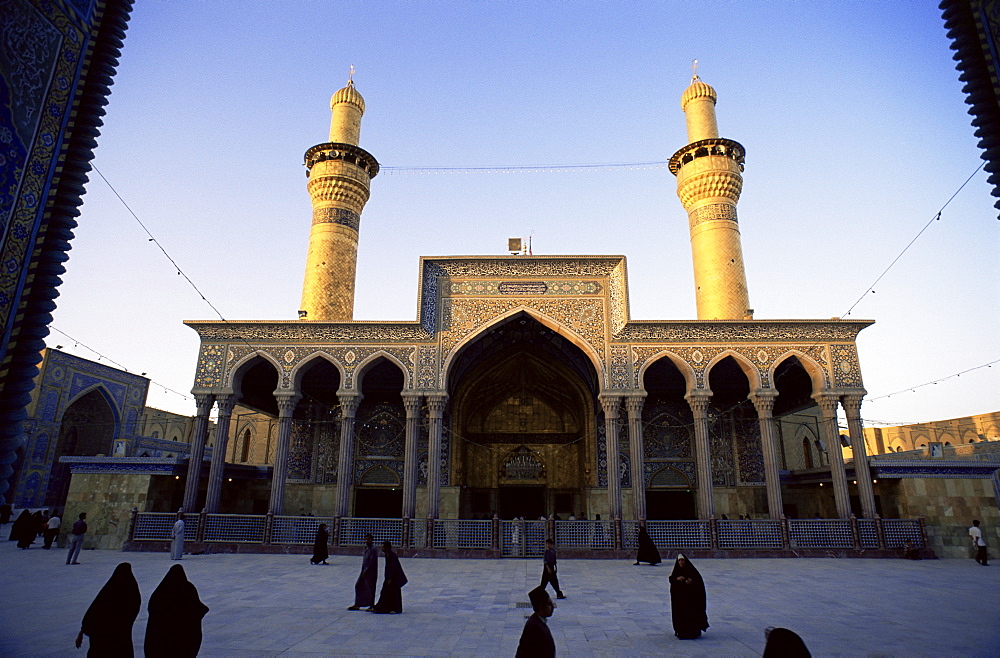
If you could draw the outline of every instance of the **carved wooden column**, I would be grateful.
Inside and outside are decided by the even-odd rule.
[[[402,397],[406,414],[404,454],[402,515],[403,519],[413,519],[415,514],[417,474],[417,449],[418,431],[421,409],[422,395],[418,393],[403,393]]]
[[[625,405],[628,416],[628,424],[631,464],[631,476],[634,506],[634,518],[640,521],[645,521],[646,515],[644,464],[642,418],[642,410],[645,397],[645,393],[628,395],[625,399]]]
[[[827,449],[838,518],[849,519],[851,512],[845,470],[837,422],[837,414],[838,396],[832,393],[824,392],[813,396],[820,408],[822,415],[820,426],[822,437]]]
[[[765,473],[766,490],[769,514],[771,519],[780,519],[783,515],[783,509],[779,468],[779,453],[777,447],[773,414],[773,407],[779,392],[773,389],[756,389],[750,397],[758,413]]]
[[[620,521],[622,504],[621,497],[618,427],[619,409],[622,396],[616,395],[601,395],[600,399],[605,417],[606,449],[608,493],[610,517],[612,521]]]
[[[853,460],[863,517],[870,519],[875,518],[876,512],[873,486],[861,421],[860,408],[864,393],[843,395],[841,399],[847,420],[853,455]]]
[[[192,440],[183,500],[183,509],[192,514],[196,509],[201,470],[205,444],[207,439],[209,415],[215,400],[214,394],[195,394],[196,410],[196,416]]]
[[[341,409],[341,418],[340,441],[338,461],[336,516],[345,518],[349,514],[351,486],[353,478],[353,468],[355,425],[355,415],[362,398],[362,394],[355,392],[337,393]]]
[[[444,394],[427,395],[427,400],[429,419],[429,442],[427,472],[427,518],[432,519],[438,519],[440,510],[440,493],[441,447],[443,426],[442,422],[444,410],[448,397]]]
[[[302,395],[295,393],[275,395],[279,411],[276,454],[272,475],[272,482],[269,506],[269,512],[274,515],[281,515],[283,510],[283,504],[288,465],[288,461],[292,424],[295,408]]]
[[[710,519],[715,517],[712,471],[709,438],[709,431],[708,410],[712,395],[710,390],[705,389],[690,391],[685,397],[692,411],[694,420],[695,442],[697,474],[698,478],[697,487],[699,518],[704,519]]]
[[[217,513],[221,496],[221,490],[225,464],[225,453],[227,446],[230,422],[233,408],[236,402],[236,395],[221,395],[217,397],[218,413],[216,428],[216,435],[210,468],[205,508],[207,513]]]

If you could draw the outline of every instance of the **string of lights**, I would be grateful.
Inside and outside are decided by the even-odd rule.
[[[588,172],[662,169],[668,167],[669,162],[665,161],[649,162],[577,164],[519,165],[474,166],[462,167],[402,166],[380,166],[380,171],[389,175],[416,174],[483,174],[538,173]]]
[[[98,362],[109,362],[125,372],[132,373],[130,369],[124,365],[105,355],[66,333],[53,325],[49,325],[49,329],[58,333],[74,343],[74,347],[81,347],[96,355]],[[190,396],[174,390],[154,380],[150,379],[150,383],[165,391],[179,396],[190,401]],[[55,349],[62,349],[63,345],[56,345]],[[139,376],[146,376],[146,372],[142,372]]]

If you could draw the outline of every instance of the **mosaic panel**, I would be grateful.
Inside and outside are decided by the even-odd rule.
[[[313,427],[309,421],[296,419],[292,423],[289,444],[287,473],[286,477],[289,482],[308,482],[312,480]]]
[[[198,359],[195,383],[195,388],[216,388],[222,385],[223,361],[227,351],[225,344],[211,343],[202,343]]]
[[[236,322],[228,321],[185,321],[185,325],[195,330],[203,341],[215,342],[232,341],[247,341],[255,343],[294,342],[315,344],[334,342],[388,343],[411,342],[426,342],[432,338],[429,332],[424,330],[418,322],[373,322],[331,323],[283,321]]]
[[[856,346],[852,344],[831,345],[834,379],[834,386],[840,388],[855,387],[859,388],[863,386],[859,361]]]
[[[692,228],[700,224],[708,221],[723,220],[729,220],[734,222],[738,222],[736,207],[730,204],[712,204],[699,207],[689,213],[689,226]]]
[[[664,460],[654,460],[644,462],[643,468],[646,487],[650,487],[654,475],[666,466],[677,470],[684,474],[690,486],[694,488],[698,487],[696,463],[691,460],[684,461]]]
[[[553,280],[549,279],[531,283],[519,282],[508,282],[493,280],[481,280],[451,281],[447,291],[449,296],[460,296],[464,295],[481,296],[492,296],[516,294],[561,295],[577,296],[586,295],[597,295],[603,293],[603,287],[600,282],[591,280]]]
[[[433,346],[419,346],[418,351],[417,374],[417,388],[424,390],[432,390],[438,388],[438,378],[437,349]]]
[[[710,419],[709,428],[709,447],[711,462],[713,486],[734,486],[736,482],[736,472],[733,441],[730,428],[731,427],[730,418],[723,416],[716,416]]]
[[[355,448],[357,457],[402,457],[405,439],[405,412],[401,406],[386,403],[370,404],[362,403],[357,415]]]
[[[350,210],[342,208],[338,208],[326,207],[313,209],[312,224],[332,223],[344,226],[358,232],[360,223],[360,215]]]
[[[765,485],[764,464],[761,441],[759,420],[755,418],[738,418],[735,423],[734,442],[735,442],[738,468],[738,485]]]
[[[87,37],[57,3],[38,3],[13,0],[4,3],[0,32],[0,95],[5,112],[0,112],[0,143],[6,165],[0,167],[0,264],[0,334],[13,320],[14,305],[20,293],[23,263],[29,260],[39,216],[44,209],[49,172],[62,145],[60,133],[71,106],[74,82],[86,58]]]
[[[604,359],[604,307],[602,299],[568,299],[513,298],[509,299],[469,300],[456,299],[444,301],[441,321],[442,331],[441,341],[442,351],[446,354],[462,339],[487,325],[498,317],[511,310],[522,307],[534,309],[571,329],[594,348],[602,360]]]
[[[672,459],[691,458],[693,454],[693,426],[682,424],[677,418],[672,415],[654,408],[646,418],[643,434],[643,451],[645,459]]]
[[[358,485],[363,483],[370,484],[374,483],[372,476],[365,480],[365,474],[373,470],[377,473],[384,470],[391,472],[395,477],[396,482],[402,483],[403,461],[396,459],[357,459],[354,463],[353,482]],[[391,484],[391,476],[383,473],[377,476],[377,479],[382,480],[382,484]]]
[[[630,322],[614,336],[614,340],[631,342],[652,341],[671,343],[733,342],[764,343],[782,342],[811,344],[829,342],[853,342],[861,330],[871,325],[874,321],[860,320],[826,321],[720,321],[716,322],[694,321]]]
[[[631,375],[631,350],[627,347],[612,347],[610,350],[610,365],[609,384],[611,389],[629,389],[632,385],[633,378]]]

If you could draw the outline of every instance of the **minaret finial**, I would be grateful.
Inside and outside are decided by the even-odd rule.
[[[697,73],[698,61],[697,59],[694,59],[692,63],[692,82],[696,82],[700,80],[700,78]]]
[[[349,75],[348,86],[353,86],[353,76],[356,72],[354,66],[350,65]]]

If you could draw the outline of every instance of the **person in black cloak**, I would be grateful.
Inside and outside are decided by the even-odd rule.
[[[547,618],[551,617],[556,606],[544,587],[541,586],[527,592],[534,612],[527,620],[523,629],[516,652],[515,658],[547,658],[556,656],[554,640],[547,624]]]
[[[703,579],[698,571],[683,554],[678,554],[674,567],[670,576],[670,590],[672,622],[676,637],[680,639],[694,639],[700,637],[701,633],[709,627],[706,611],[706,597]]]
[[[776,627],[768,627],[765,631],[766,643],[763,653],[763,658],[811,658],[811,655],[803,641],[796,633],[786,628]]]
[[[0,525],[3,525],[9,522],[12,514],[12,508],[9,503],[5,503],[0,506]]]
[[[202,619],[209,610],[200,600],[197,589],[187,578],[182,566],[178,564],[171,567],[161,582],[153,592],[148,603],[148,619],[144,642],[144,652],[147,657],[160,657],[164,658],[197,656],[202,642]]]
[[[11,541],[17,541],[17,547],[25,549],[32,543],[31,526],[32,524],[31,513],[25,508],[12,525],[9,537]]]
[[[384,614],[391,613],[397,614],[402,612],[401,589],[408,582],[397,556],[393,553],[390,541],[386,541],[382,544],[385,558],[385,575],[378,602],[374,607],[372,612]]]
[[[635,565],[639,565],[642,562],[646,562],[652,565],[660,564],[661,560],[658,550],[650,537],[644,525],[639,526],[637,542],[638,544],[638,551]]]
[[[365,535],[365,543],[366,547],[363,554],[362,570],[355,584],[355,603],[347,609],[355,611],[364,607],[369,611],[373,611],[378,571],[378,554],[373,545],[373,537],[370,533]]]
[[[314,565],[319,564],[328,564],[327,559],[329,557],[328,548],[328,541],[329,535],[326,524],[320,524],[317,530],[314,542],[314,552],[312,557],[309,562]]]
[[[84,634],[89,637],[88,657],[100,658],[109,657],[133,657],[132,626],[140,610],[141,598],[138,585],[132,572],[130,563],[123,562],[116,567],[111,577],[97,595],[85,614],[75,644],[77,648],[81,648]]]

